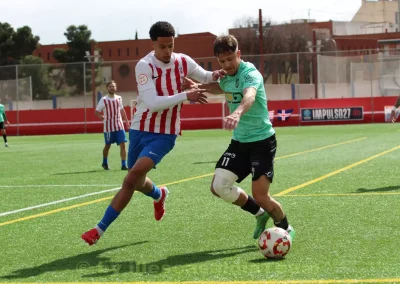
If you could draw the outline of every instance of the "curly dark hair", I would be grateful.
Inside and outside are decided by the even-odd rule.
[[[175,37],[175,30],[173,26],[169,23],[164,21],[159,21],[154,24],[151,27],[149,32],[151,40],[153,41],[157,41],[158,37]]]
[[[218,56],[225,53],[232,53],[236,51],[238,47],[238,42],[236,38],[232,35],[228,35],[226,36],[219,36],[215,39],[214,46],[214,56]]]
[[[107,82],[106,86],[108,89],[108,86],[114,83],[115,84],[117,83],[113,80],[111,80]]]

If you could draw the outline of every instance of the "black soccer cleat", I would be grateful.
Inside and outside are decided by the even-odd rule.
[[[106,170],[110,170],[110,167],[109,169],[108,164],[102,164],[103,169]]]
[[[121,170],[128,170],[128,167],[127,166],[123,166],[122,165]]]

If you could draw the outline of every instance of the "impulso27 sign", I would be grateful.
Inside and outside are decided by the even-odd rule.
[[[301,121],[304,122],[327,121],[346,121],[363,120],[363,107],[348,107],[344,108],[302,108],[300,112],[301,114]]]

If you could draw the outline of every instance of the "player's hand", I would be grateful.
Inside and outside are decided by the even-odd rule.
[[[391,111],[390,120],[393,124],[396,120],[396,110],[394,109]]]
[[[129,130],[130,129],[130,125],[129,121],[126,121],[126,129]]]
[[[7,123],[5,124],[10,125],[10,122],[8,121],[5,122]]]
[[[216,81],[221,78],[224,78],[227,73],[225,70],[221,69],[219,70],[213,71],[212,73],[212,77],[214,81]]]
[[[186,77],[184,77],[183,80],[184,80],[182,86],[181,85],[182,89],[183,90],[187,90],[193,88],[200,88],[198,87],[202,84],[199,84],[190,79]]]
[[[206,89],[192,88],[187,91],[186,90],[187,99],[192,102],[197,102],[201,104],[206,104],[207,102],[207,96],[203,94],[203,93],[207,91]]]
[[[223,121],[223,128],[227,130],[232,130],[236,129],[236,128],[238,124],[240,119],[240,115],[239,114],[234,112],[230,115],[224,118]]]

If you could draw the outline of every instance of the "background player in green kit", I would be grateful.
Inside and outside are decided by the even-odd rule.
[[[214,44],[214,53],[222,69],[226,71],[227,76],[220,79],[219,86],[225,94],[231,115],[224,118],[224,129],[233,130],[233,137],[230,144],[217,163],[211,186],[211,192],[227,202],[239,206],[244,210],[256,216],[256,228],[252,237],[257,239],[264,230],[270,216],[273,220],[276,226],[288,231],[293,241],[295,233],[293,229],[289,224],[281,205],[269,194],[269,187],[273,180],[274,172],[273,164],[277,146],[275,132],[269,119],[266,95],[262,76],[252,63],[242,61],[236,38],[230,35],[217,37]],[[235,181],[239,183],[252,173],[252,196],[248,195],[240,188],[234,185]]]
[[[6,137],[5,123],[9,125],[10,124],[7,118],[5,111],[4,105],[1,104],[1,99],[0,102],[0,128],[3,138],[3,139],[5,143],[5,147],[8,147],[7,136]]]

